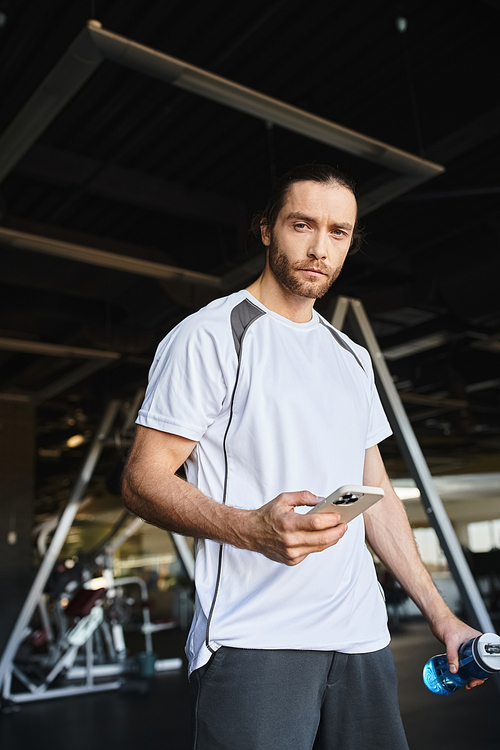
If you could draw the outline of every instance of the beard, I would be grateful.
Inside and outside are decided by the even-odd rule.
[[[307,298],[318,299],[324,296],[334,282],[339,276],[342,266],[335,269],[327,268],[319,261],[314,262],[308,261],[300,263],[292,264],[286,255],[279,246],[271,233],[271,239],[268,251],[269,266],[274,276],[280,284],[294,294]],[[312,277],[302,278],[297,272],[301,270],[311,268],[320,271],[325,275],[317,278]]]

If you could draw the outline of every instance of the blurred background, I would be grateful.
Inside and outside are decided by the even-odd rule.
[[[5,645],[93,445],[95,461],[42,595],[55,642],[47,638],[47,623],[38,609],[22,644],[30,680],[39,685],[47,676],[46,655],[53,649],[51,669],[65,652],[56,639],[88,614],[64,615],[77,590],[116,592],[101,599],[109,632],[101,635],[101,665],[120,658],[115,624],[125,640],[122,658],[153,651],[177,658],[194,603],[189,560],[193,541],[180,549],[167,533],[132,520],[122,506],[118,481],[133,437],[133,417],[142,396],[156,345],[177,323],[209,301],[252,283],[264,265],[263,249],[248,232],[252,215],[264,207],[273,179],[295,165],[315,161],[336,165],[356,180],[366,240],[316,309],[330,319],[339,295],[361,299],[396,387],[487,608],[495,622],[500,609],[500,213],[500,104],[498,95],[500,11],[499,0],[433,1],[341,0],[329,3],[275,0],[265,2],[96,0],[89,2],[0,0],[0,580],[3,602],[0,620],[0,653]],[[182,63],[187,63],[383,143],[377,149],[344,150],[273,122],[272,110],[266,118],[180,87]],[[390,476],[404,501],[425,563],[455,611],[464,612],[460,596],[394,437],[380,445]],[[93,47],[85,23],[96,18],[104,29],[176,58],[170,83],[129,68],[121,51],[113,59],[83,54]],[[379,576],[388,594],[389,618],[394,631],[418,623],[418,611],[381,567]],[[414,180],[384,161],[384,144],[445,168]],[[111,401],[117,405],[104,442],[94,442]],[[145,613],[158,628],[148,651]],[[147,595],[138,583],[117,584],[123,578],[141,578]],[[57,676],[62,688],[66,667]]]

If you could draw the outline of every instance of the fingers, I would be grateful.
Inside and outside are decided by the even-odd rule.
[[[315,551],[321,551],[337,543],[343,537],[347,530],[347,524],[341,524],[337,522],[333,526],[317,530],[301,529],[298,533],[298,537],[302,546],[306,549],[311,549]]]
[[[289,517],[290,522],[305,530],[320,530],[334,527],[340,522],[341,518],[339,514],[334,513],[314,514],[302,513],[294,514]],[[273,503],[289,510],[303,506],[315,506],[325,498],[317,496],[306,490],[297,492],[283,493],[274,499]]]
[[[475,687],[483,684],[486,680],[484,680],[475,678],[470,680],[469,681],[465,686],[466,690],[469,690]]]
[[[319,552],[335,545],[343,536],[347,529],[347,524],[338,524],[333,528],[320,531],[308,531],[301,530],[292,534],[284,535],[283,540],[283,557],[281,561],[288,565],[295,565],[303,561],[309,554]]]
[[[296,506],[315,505],[321,498],[306,490],[299,492],[283,493],[256,511],[257,528],[252,541],[252,548],[277,562],[293,566],[303,561],[309,554],[322,551],[336,544],[347,531],[347,525],[340,523],[340,517],[337,513],[315,514],[294,513]]]
[[[451,673],[456,674],[459,667],[458,651],[460,644],[464,643],[473,638],[481,635],[480,631],[478,631],[459,620],[450,612],[436,622],[432,623],[431,628],[433,632],[439,640],[446,644],[448,666]],[[467,690],[471,689],[482,684],[486,680],[477,678],[470,678],[465,686]]]
[[[337,513],[333,512],[329,513],[297,515],[298,525],[305,530],[318,531],[329,529],[338,526],[341,522],[341,516]]]

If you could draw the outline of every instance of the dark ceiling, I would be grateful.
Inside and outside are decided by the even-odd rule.
[[[70,3],[59,0],[0,0],[0,132],[4,132],[91,17],[99,19],[103,28],[443,166],[447,171],[363,217],[367,240],[361,252],[349,260],[337,283],[318,308],[328,316],[338,293],[362,299],[416,431],[430,456],[460,454],[462,465],[489,454],[499,467],[500,435],[500,246],[499,67],[500,0],[455,2],[450,0],[399,3],[379,0],[228,2],[110,0]],[[0,183],[0,228],[226,278],[227,292],[250,283],[263,252],[248,234],[249,219],[265,202],[273,177],[296,164],[313,161],[333,163],[354,177],[361,196],[388,174],[375,164],[110,62],[103,63]],[[0,390],[5,398],[31,396],[38,407],[40,478],[63,473],[83,449],[66,450],[65,439],[76,431],[91,432],[109,398],[129,399],[144,382],[156,344],[182,318],[221,292],[189,281],[167,281],[15,246],[3,236],[0,240],[2,265],[0,307]],[[61,349],[51,355],[9,350],[11,340],[97,350],[88,358]],[[115,354],[106,360],[95,359],[99,351]]]

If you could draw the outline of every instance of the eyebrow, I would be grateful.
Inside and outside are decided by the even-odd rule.
[[[317,223],[315,219],[304,214],[300,212],[292,212],[286,216],[287,219],[298,219],[311,222],[312,223]],[[352,225],[349,223],[334,222],[333,225],[336,228],[345,229],[349,231],[353,229]]]

